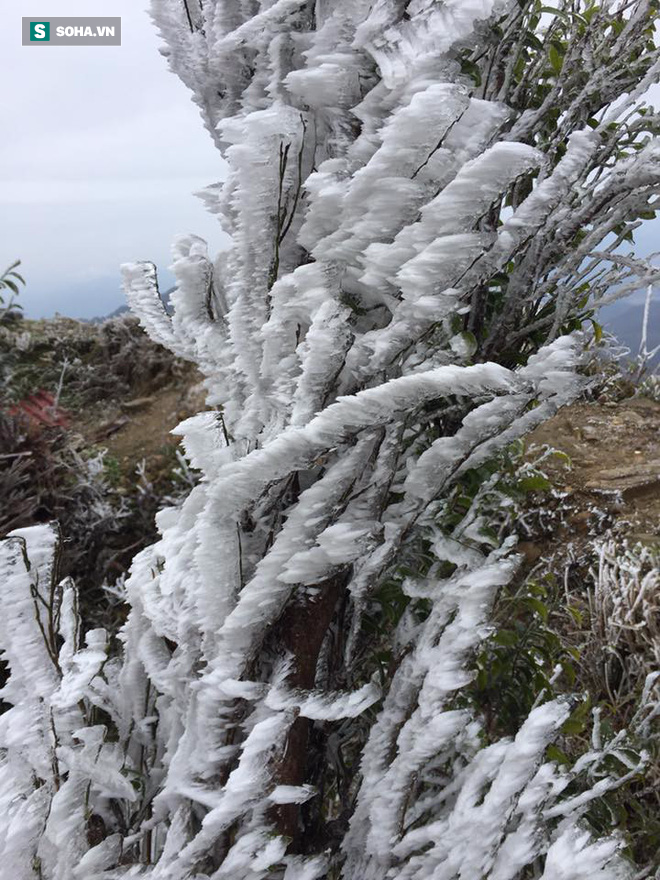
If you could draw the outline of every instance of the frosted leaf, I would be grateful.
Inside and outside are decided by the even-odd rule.
[[[269,799],[276,804],[281,804],[304,803],[316,795],[318,793],[310,786],[278,786],[269,794]]]

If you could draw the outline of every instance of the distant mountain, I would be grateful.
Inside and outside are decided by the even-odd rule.
[[[28,286],[21,296],[21,302],[24,308],[25,317],[36,320],[52,318],[56,315],[90,321],[95,315],[104,315],[121,306],[125,301],[116,276],[99,276],[82,279],[68,279],[58,283],[42,279],[31,280]]]
[[[118,317],[130,311],[129,307],[126,305],[122,305],[106,316],[104,317],[98,317],[91,319],[91,323],[101,323],[106,320],[110,320],[114,318]]]
[[[104,321],[113,319],[129,312],[131,310],[125,303],[110,313],[102,317],[97,317],[89,319],[89,323],[99,324],[104,322]],[[171,294],[175,291],[175,287],[173,286],[160,295],[166,308],[168,308]]]

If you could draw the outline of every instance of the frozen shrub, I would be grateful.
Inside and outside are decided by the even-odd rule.
[[[653,205],[660,183],[655,114],[637,102],[658,73],[654,2],[561,3],[555,13],[533,0],[336,1],[155,0],[153,11],[171,67],[191,89],[210,133],[229,164],[228,180],[203,195],[233,237],[233,247],[213,261],[198,236],[181,236],[174,245],[173,314],[162,305],[154,265],[141,262],[124,267],[127,298],[152,338],[198,366],[205,376],[210,402],[221,409],[189,418],[177,428],[190,463],[204,475],[181,506],[158,513],[159,541],[137,555],[125,587],[130,613],[121,634],[121,660],[108,659],[106,635],[94,630],[80,648],[72,586],[54,587],[48,560],[54,541],[45,533],[16,534],[5,547],[11,587],[3,591],[3,619],[22,623],[1,633],[11,670],[0,734],[5,757],[0,782],[4,828],[0,852],[28,877],[122,877],[309,880],[608,878],[631,876],[615,837],[594,838],[585,816],[589,804],[621,781],[606,775],[574,796],[568,788],[578,773],[602,759],[597,742],[578,766],[562,769],[545,755],[570,713],[570,702],[557,699],[535,706],[516,734],[482,747],[480,718],[455,700],[471,679],[472,656],[488,633],[491,603],[517,569],[514,540],[492,533],[477,491],[448,522],[445,503],[453,487],[580,392],[581,329],[599,303],[656,278],[659,270],[616,249]],[[411,564],[386,664],[369,653],[375,598],[402,558]]]

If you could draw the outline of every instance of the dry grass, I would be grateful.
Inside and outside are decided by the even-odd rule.
[[[613,705],[623,706],[641,689],[648,675],[660,670],[660,555],[657,549],[639,544],[629,546],[610,539],[596,546],[597,563],[592,571],[593,585],[589,591],[592,651],[601,659],[595,663],[601,668],[604,688]]]

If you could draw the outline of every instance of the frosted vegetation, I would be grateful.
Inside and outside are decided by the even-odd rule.
[[[230,166],[227,180],[202,194],[234,242],[214,260],[199,237],[183,236],[174,244],[173,316],[162,306],[153,264],[124,266],[127,297],[151,337],[201,368],[214,410],[188,419],[177,428],[189,460],[203,478],[181,505],[158,513],[159,541],[136,556],[125,588],[130,614],[117,640],[101,629],[82,633],[75,584],[56,581],[57,532],[47,525],[16,532],[3,543],[0,638],[11,672],[0,722],[0,862],[16,880],[91,880],[95,878],[343,880],[592,880],[650,876],[625,858],[617,834],[600,835],[586,820],[589,804],[640,771],[642,764],[594,732],[590,750],[566,766],[548,755],[575,704],[542,694],[513,738],[487,739],[479,713],[462,697],[498,591],[514,579],[520,563],[513,536],[493,528],[501,514],[487,479],[469,496],[459,516],[448,516],[449,499],[461,481],[582,392],[587,380],[579,371],[597,305],[658,279],[658,270],[620,247],[652,209],[660,187],[658,116],[640,100],[660,73],[660,54],[653,40],[657,4],[651,0],[559,0],[556,11],[533,0],[153,0],[153,15],[171,68],[189,87],[212,137]],[[626,617],[612,584],[623,572],[604,550],[599,603]],[[401,610],[385,621],[376,597],[398,583]],[[651,724],[653,679],[639,708],[639,724]]]

